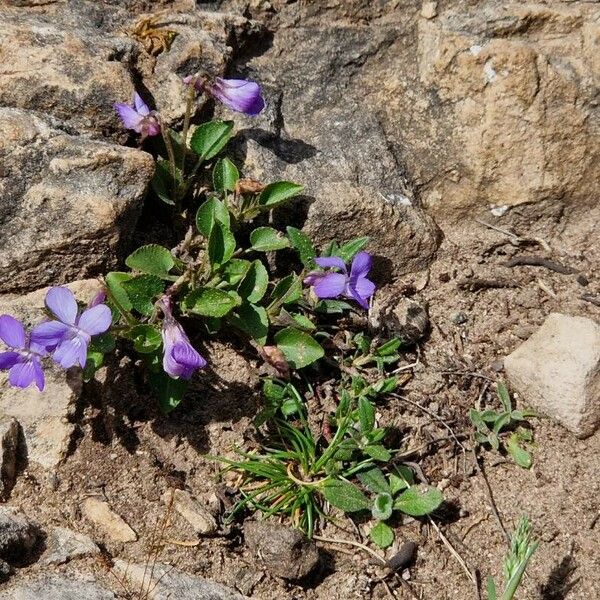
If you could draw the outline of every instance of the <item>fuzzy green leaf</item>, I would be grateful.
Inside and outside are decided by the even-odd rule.
[[[311,269],[316,266],[314,260],[316,253],[315,249],[309,237],[304,234],[303,232],[296,228],[289,226],[286,229],[287,233],[292,245],[299,255],[301,261],[306,268]]]
[[[391,458],[391,453],[383,446],[379,444],[369,444],[363,449],[366,454],[375,460],[382,462],[388,462]]]
[[[229,313],[234,307],[240,304],[240,300],[232,294],[219,289],[203,287],[195,289],[186,295],[183,302],[184,309],[189,312],[207,317],[213,317],[218,318],[223,317]]]
[[[369,535],[372,541],[378,546],[383,549],[391,546],[394,540],[394,532],[392,528],[384,522],[380,521],[372,528]]]
[[[269,280],[268,273],[263,263],[259,260],[254,260],[237,289],[240,296],[244,299],[253,304],[258,302],[262,298],[266,292]]]
[[[236,166],[230,159],[225,157],[217,161],[213,170],[213,185],[216,190],[221,192],[226,191],[234,191],[239,177],[239,172]]]
[[[271,209],[289,200],[293,197],[297,195],[303,190],[303,186],[291,182],[283,181],[268,184],[258,196],[258,205],[265,208]]]
[[[369,500],[358,487],[346,481],[334,479],[326,482],[321,489],[326,500],[333,506],[340,509],[345,512],[354,512],[367,509],[371,506]]]
[[[367,434],[375,427],[375,407],[371,402],[364,397],[360,397],[358,401],[358,413],[361,430],[361,433]]]
[[[223,280],[227,282],[231,286],[237,286],[244,277],[252,264],[250,261],[243,259],[233,258],[224,265],[220,273]]]
[[[523,468],[528,469],[532,467],[532,459],[530,453],[520,446],[519,441],[519,437],[517,433],[513,433],[509,438],[506,445],[507,450],[512,457],[516,464]]]
[[[374,501],[372,508],[372,512],[373,518],[381,521],[385,521],[391,517],[393,510],[393,499],[390,493],[382,493],[377,495]]]
[[[179,405],[188,387],[188,381],[181,379],[173,379],[163,372],[149,372],[149,381],[154,393],[158,400],[161,408],[165,413],[169,413]]]
[[[362,485],[368,490],[377,494],[381,494],[390,493],[391,491],[390,487],[382,471],[377,467],[373,467],[358,474],[357,476]]]
[[[424,516],[436,510],[443,503],[443,496],[441,491],[433,487],[421,485],[411,487],[400,495],[396,500],[393,508],[411,516]]]
[[[206,237],[209,237],[215,222],[217,221],[230,228],[230,214],[223,202],[213,197],[205,201],[199,208],[196,214],[196,224],[198,231]]]
[[[360,237],[362,238],[357,238],[346,243],[339,247],[335,253],[335,255],[341,258],[345,263],[349,263],[353,259],[355,255],[366,247],[369,242],[369,237]]]
[[[153,244],[140,247],[127,257],[125,261],[126,265],[133,270],[163,278],[169,278],[169,271],[175,266],[175,261],[170,251],[162,246]]]
[[[324,350],[316,340],[308,334],[292,327],[288,327],[278,332],[275,336],[275,341],[278,348],[282,351],[292,368],[297,369],[302,368],[317,361],[324,356]]]
[[[208,250],[209,258],[213,266],[219,266],[228,262],[232,257],[236,247],[236,241],[229,228],[225,225],[217,221],[213,226],[209,237]]]
[[[302,295],[302,281],[296,274],[290,274],[278,282],[275,286],[271,294],[271,300],[280,304],[287,304],[296,302]]]
[[[127,337],[132,340],[136,351],[142,354],[148,354],[156,351],[162,345],[162,338],[160,332],[153,326],[145,324],[141,324],[134,327],[127,333]]]
[[[154,299],[164,292],[164,284],[160,277],[153,275],[139,275],[122,282],[122,287],[127,294],[131,302],[132,307],[141,314],[147,316],[151,316],[154,310]]]
[[[129,311],[133,308],[128,296],[122,286],[123,282],[130,280],[133,276],[129,273],[119,272],[109,272],[104,279],[109,290],[116,300],[124,310]]]
[[[180,169],[175,166],[175,179],[173,177],[169,161],[162,159],[158,159],[156,163],[156,167],[154,175],[151,181],[151,185],[152,189],[159,199],[169,205],[175,205],[174,196],[183,181],[182,175]]]
[[[250,240],[253,250],[263,252],[279,250],[290,246],[289,240],[280,232],[270,227],[259,227],[251,232],[250,236]]]
[[[233,121],[209,121],[198,126],[195,130],[190,141],[190,146],[194,152],[204,160],[208,160],[218,154],[225,146],[231,137],[234,125]]]
[[[269,323],[266,311],[263,307],[250,304],[244,303],[232,314],[229,315],[227,320],[235,327],[247,334],[259,344],[262,345],[266,344],[269,327]]]

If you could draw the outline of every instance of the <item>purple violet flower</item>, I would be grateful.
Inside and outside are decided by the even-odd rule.
[[[341,296],[356,300],[366,310],[369,306],[368,301],[375,291],[375,284],[366,277],[372,266],[372,257],[365,251],[358,253],[353,259],[349,275],[344,260],[336,256],[315,258],[317,265],[323,268],[335,268],[340,272],[329,272],[311,271],[303,281],[308,285],[312,286],[317,297],[321,299],[334,298]]]
[[[170,300],[165,297],[158,303],[163,312],[164,318],[162,331],[163,347],[163,369],[169,376],[176,379],[180,377],[187,380],[191,378],[197,369],[204,368],[207,364],[206,360],[193,348],[185,332],[181,326],[172,315]]]
[[[256,116],[264,109],[265,105],[260,86],[255,82],[247,80],[237,79],[225,79],[217,77],[211,82],[198,76],[187,76],[182,81],[187,85],[193,85],[197,92],[201,93],[205,92],[213,97],[232,110],[237,112],[241,112],[251,116]]]
[[[142,135],[142,139],[160,134],[161,129],[159,120],[155,111],[151,111],[136,91],[133,98],[133,106],[125,103],[115,103],[113,106],[117,112],[125,128],[136,131]]]
[[[32,341],[49,351],[53,351],[53,359],[64,368],[69,368],[77,364],[84,368],[86,363],[88,346],[93,336],[104,333],[110,328],[112,321],[112,315],[109,307],[104,304],[98,304],[79,313],[77,304],[74,294],[67,287],[51,287],[48,292],[45,299],[46,308],[59,320],[48,321],[38,325],[32,330],[31,337]]]
[[[30,384],[34,383],[40,391],[43,391],[45,384],[44,372],[41,366],[41,358],[46,353],[45,349],[32,341],[28,340],[22,323],[10,315],[0,315],[0,338],[8,347],[8,351],[0,353],[0,370],[8,370],[9,383],[13,386],[26,389]]]

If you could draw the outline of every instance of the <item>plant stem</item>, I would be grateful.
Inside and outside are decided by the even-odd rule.
[[[104,280],[102,278],[102,283],[106,291],[107,295],[109,299],[119,311],[129,326],[134,326],[138,324],[137,320],[127,311],[123,307],[112,292]]]
[[[188,90],[185,113],[182,134],[182,142],[183,150],[182,155],[181,169],[182,179],[184,179],[186,157],[187,153],[187,140],[191,117],[192,109],[195,99],[195,89],[193,85],[189,85]]]
[[[161,122],[161,131],[164,143],[167,151],[173,187],[172,188],[172,200],[174,205],[178,206],[177,182],[176,175],[176,171],[177,167],[172,142],[168,131]]]

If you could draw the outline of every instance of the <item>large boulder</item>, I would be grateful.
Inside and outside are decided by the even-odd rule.
[[[0,181],[0,221],[2,225],[2,236],[0,240],[0,292],[35,289],[45,285],[62,283],[93,274],[114,264],[123,245],[131,235],[141,209],[143,197],[154,170],[153,158],[145,152],[67,134],[56,127],[60,124],[45,120],[26,111],[0,107],[0,160],[3,166]]]

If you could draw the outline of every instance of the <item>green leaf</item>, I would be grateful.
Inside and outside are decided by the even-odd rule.
[[[262,345],[266,344],[269,327],[269,323],[266,311],[263,307],[250,304],[244,303],[234,313],[229,315],[227,320],[235,327],[247,334],[259,344]]]
[[[196,288],[186,295],[183,301],[183,306],[186,311],[207,317],[223,317],[229,313],[234,307],[240,304],[240,300],[231,294],[222,290],[213,288],[203,287],[201,288]]]
[[[104,361],[104,353],[95,351],[88,350],[85,366],[83,372],[83,379],[86,383],[90,381],[94,376],[95,372],[103,365]]]
[[[250,240],[253,250],[263,252],[279,250],[290,246],[289,240],[280,232],[270,227],[259,227],[251,232],[250,236]]]
[[[316,255],[315,249],[309,237],[298,229],[290,226],[286,228],[287,233],[293,247],[298,253],[301,261],[306,268],[310,269],[315,267],[314,259]]]
[[[191,138],[190,143],[190,148],[204,160],[208,160],[218,154],[225,146],[231,137],[234,125],[233,121],[212,121],[199,125],[195,130]]]
[[[172,174],[169,160],[159,159],[156,162],[156,167],[154,175],[151,181],[151,185],[152,189],[159,199],[170,205],[175,205],[174,197],[183,181],[182,173],[179,168],[175,167],[175,179]]]
[[[228,226],[216,221],[209,236],[208,251],[209,258],[212,264],[218,266],[227,263],[232,257],[236,247],[236,241]]]
[[[443,503],[443,496],[441,491],[433,487],[420,485],[411,487],[400,495],[396,500],[393,508],[411,516],[424,516],[436,510]]]
[[[288,327],[278,332],[275,336],[275,341],[279,349],[283,352],[291,367],[295,369],[302,368],[318,360],[324,356],[324,350],[316,340],[308,334],[292,327]]]
[[[497,381],[497,392],[504,409],[504,411],[510,413],[512,410],[512,406],[509,393],[507,387],[503,381]]]
[[[254,260],[237,289],[240,296],[251,303],[256,303],[263,297],[266,292],[269,280],[268,273],[263,263],[259,260]]]
[[[134,309],[144,316],[151,316],[154,311],[154,299],[163,293],[164,289],[164,283],[160,278],[154,275],[138,275],[122,283],[122,286],[129,298]]]
[[[127,281],[133,277],[130,273],[118,272],[109,272],[105,278],[106,285],[111,293],[124,310],[129,311],[133,308],[128,296],[122,286],[123,282]]]
[[[501,413],[495,421],[492,429],[495,434],[499,434],[502,429],[510,423],[511,417],[510,413]]]
[[[357,477],[364,487],[373,493],[382,494],[391,492],[390,486],[387,481],[382,471],[377,467],[373,467],[365,471],[358,473]]]
[[[156,244],[149,244],[141,247],[128,256],[125,262],[127,266],[133,270],[139,271],[146,274],[153,275],[163,278],[169,278],[169,271],[174,267],[175,262],[173,257],[168,249]]]
[[[315,310],[317,312],[327,314],[340,314],[347,310],[352,309],[352,306],[348,303],[344,301],[336,300],[322,300],[316,305]]]
[[[393,338],[380,346],[374,351],[374,355],[380,357],[384,357],[394,355],[398,350],[402,344],[402,340],[398,338]]]
[[[244,259],[232,258],[229,262],[224,265],[220,273],[223,280],[227,282],[231,286],[236,286],[242,280],[252,264],[250,261]]]
[[[346,243],[341,246],[335,251],[335,255],[341,258],[344,262],[349,263],[353,259],[356,254],[362,250],[368,245],[369,241],[369,237],[360,237],[362,238],[357,238]]]
[[[307,332],[316,330],[315,324],[311,320],[305,316],[301,314],[292,314],[292,318],[295,322],[296,326],[300,329]]]
[[[394,540],[394,532],[392,528],[385,523],[380,521],[372,528],[369,535],[372,541],[378,546],[383,549],[391,546]]]
[[[375,427],[375,407],[370,401],[363,397],[360,397],[358,401],[358,415],[362,434],[367,434]]]
[[[116,346],[116,342],[115,338],[113,334],[109,332],[103,334],[95,336],[92,338],[88,348],[89,351],[105,354],[112,352]]]
[[[506,444],[507,450],[512,457],[516,464],[523,468],[528,469],[532,467],[532,459],[530,453],[519,445],[519,437],[517,433],[512,433]]]
[[[396,465],[393,472],[388,476],[390,485],[391,491],[394,496],[399,492],[413,485],[414,483],[414,476],[412,470],[408,467],[404,465]]]
[[[303,186],[291,182],[283,181],[279,181],[267,185],[259,195],[257,201],[259,206],[270,209],[287,201],[298,194],[303,190]]]
[[[219,222],[228,227],[230,227],[230,214],[224,203],[218,199],[213,197],[205,201],[199,208],[196,214],[196,224],[198,231],[208,238],[215,222]]]
[[[213,183],[214,189],[221,192],[226,191],[234,191],[238,180],[239,180],[239,172],[236,166],[230,159],[225,157],[217,161],[213,170]]]
[[[286,304],[293,303],[300,299],[302,295],[302,281],[296,274],[290,274],[278,282],[275,286],[271,294],[271,299],[278,302],[280,304]]]
[[[497,600],[497,593],[495,583],[492,577],[488,575],[486,588],[487,590],[487,600]]]
[[[141,354],[148,354],[156,351],[162,345],[162,338],[160,332],[153,326],[145,324],[142,324],[135,326],[127,333],[127,337],[133,341],[134,349]]]
[[[373,518],[381,521],[385,521],[391,517],[393,510],[393,499],[390,493],[381,493],[376,496],[374,503],[372,507],[372,512]]]
[[[321,488],[323,495],[328,502],[333,506],[340,509],[345,512],[354,512],[367,509],[371,506],[369,500],[358,487],[346,481],[336,479],[332,479],[325,482]]]
[[[163,372],[151,372],[149,375],[149,382],[159,402],[161,409],[166,413],[170,412],[179,405],[188,387],[188,381],[181,379],[173,379]]]
[[[493,432],[489,432],[487,436],[488,443],[489,443],[494,450],[498,451],[499,449],[499,440],[497,434]]]
[[[370,444],[365,446],[363,450],[367,455],[376,460],[383,462],[388,462],[391,458],[391,454],[384,446],[377,444]]]

